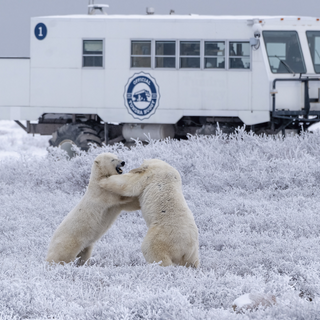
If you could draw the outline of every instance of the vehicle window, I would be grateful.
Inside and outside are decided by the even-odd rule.
[[[272,73],[306,73],[306,69],[298,35],[296,31],[263,31],[263,36],[265,44],[269,62]]]
[[[320,73],[320,31],[307,31],[306,33],[307,35],[308,43],[314,67],[316,73]]]
[[[176,45],[175,41],[156,41],[155,60],[155,67],[158,68],[175,68],[176,66]]]
[[[147,68],[151,68],[151,41],[131,41],[131,67],[135,68],[138,67]]]
[[[200,68],[200,41],[180,41],[180,68]]]
[[[225,42],[209,41],[205,41],[204,44],[204,68],[208,69],[213,68],[225,68]]]
[[[232,69],[250,69],[250,54],[251,50],[249,42],[230,42],[229,45],[229,68]]]
[[[83,67],[103,67],[103,40],[83,40]]]

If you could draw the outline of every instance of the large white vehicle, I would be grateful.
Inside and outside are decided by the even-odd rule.
[[[51,135],[50,144],[54,146],[75,144],[86,150],[90,141],[97,144],[128,140],[132,138],[146,139],[146,135],[156,139],[168,137],[184,138],[189,133],[207,134],[214,133],[218,122],[222,131],[229,132],[240,125],[259,133],[277,133],[288,129],[299,131],[320,120],[320,23],[319,18],[286,16],[273,17],[237,16],[157,15],[150,9],[146,15],[120,15],[94,14],[98,10],[105,10],[104,6],[91,4],[87,15],[76,15],[37,17],[31,19],[30,58],[0,58],[0,119],[15,120],[28,132]],[[27,126],[22,125],[21,120],[27,120]]]

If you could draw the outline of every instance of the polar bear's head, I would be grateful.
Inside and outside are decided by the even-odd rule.
[[[117,156],[111,153],[102,153],[95,158],[92,170],[92,173],[95,173],[97,179],[98,178],[103,178],[108,177],[112,175],[122,174],[122,172],[123,172],[121,168],[125,165],[124,161],[117,158]]]

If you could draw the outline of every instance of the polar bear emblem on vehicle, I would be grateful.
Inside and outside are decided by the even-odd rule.
[[[143,101],[148,101],[149,96],[150,98],[150,93],[149,91],[144,89],[145,90],[141,90],[133,94],[134,100],[135,98],[134,102]]]
[[[142,120],[150,118],[156,111],[159,105],[160,96],[159,87],[155,79],[149,74],[143,72],[139,72],[141,73],[134,74],[128,81],[125,87],[124,98],[125,105],[129,113],[136,119]]]

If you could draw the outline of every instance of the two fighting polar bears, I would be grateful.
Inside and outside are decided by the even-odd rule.
[[[140,209],[148,227],[148,231],[141,246],[143,254],[147,262],[152,263],[161,261],[161,265],[166,266],[174,264],[195,267],[199,267],[198,240],[198,231],[192,213],[188,207],[182,193],[182,187],[181,178],[177,170],[161,160],[146,160],[139,168],[132,170],[127,174],[117,176],[117,173],[122,173],[120,168],[124,163],[111,154],[101,154],[96,159],[93,165],[88,189],[81,201],[66,217],[53,235],[46,260],[50,262],[70,262],[79,257],[81,265],[90,258],[93,245],[110,227],[122,210],[132,211]]]
[[[101,180],[99,184],[101,188],[120,195],[128,197],[139,197],[142,214],[148,227],[148,231],[146,236],[143,241],[141,248],[146,261],[150,263],[162,261],[160,265],[165,266],[174,264],[178,265],[199,267],[198,240],[198,230],[192,214],[183,196],[181,178],[178,171],[165,162],[157,159],[145,160],[139,168],[132,170],[128,173],[120,176],[113,176]]]

